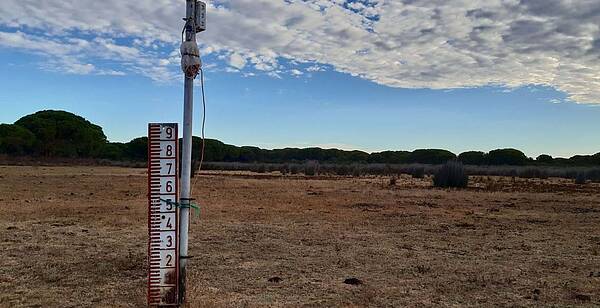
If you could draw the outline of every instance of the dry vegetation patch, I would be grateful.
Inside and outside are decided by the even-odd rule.
[[[492,184],[487,177],[471,178],[469,189],[432,189],[430,178],[399,177],[392,187],[388,178],[313,177],[292,175],[207,172],[198,181],[193,191],[202,206],[201,219],[193,218],[191,228],[190,301],[192,307],[271,306],[461,306],[600,305],[600,187],[596,184],[577,186],[568,181],[553,179],[529,180],[495,177]],[[146,213],[146,176],[143,169],[83,167],[23,167],[0,167],[0,306],[78,307],[85,306],[143,306],[145,302]]]

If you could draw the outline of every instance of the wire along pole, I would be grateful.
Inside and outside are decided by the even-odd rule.
[[[186,274],[187,262],[189,258],[188,253],[189,214],[191,199],[191,189],[190,185],[192,169],[192,139],[193,109],[193,91],[194,81],[201,67],[198,47],[196,42],[197,22],[197,7],[201,4],[196,0],[186,0],[186,12],[185,25],[183,30],[185,38],[181,45],[182,67],[185,76],[184,87],[184,105],[183,128],[182,160],[181,173],[181,183],[180,200],[181,206],[179,209],[180,235],[179,233],[180,253],[179,284],[179,300],[180,304],[185,303],[186,295]]]

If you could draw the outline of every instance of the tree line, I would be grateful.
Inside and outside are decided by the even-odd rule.
[[[218,140],[205,139],[205,162],[276,163],[296,163],[310,161],[335,164],[353,164],[357,163],[376,164],[443,164],[452,160],[458,160],[467,165],[510,165],[521,166],[530,165],[565,166],[600,166],[600,153],[593,155],[577,155],[570,158],[554,158],[549,155],[541,155],[534,159],[528,157],[522,152],[516,149],[499,149],[488,152],[470,151],[457,155],[449,151],[441,149],[421,149],[413,151],[388,151],[372,153],[334,149],[308,148],[289,148],[268,150],[250,146],[237,146],[226,144]],[[147,137],[136,138],[126,143],[109,142],[102,128],[77,115],[63,111],[45,110],[26,116],[11,124],[0,124],[0,154],[15,156],[30,156],[46,158],[89,158],[119,161],[138,161],[143,162],[147,160]],[[193,160],[199,159],[203,139],[193,137]]]

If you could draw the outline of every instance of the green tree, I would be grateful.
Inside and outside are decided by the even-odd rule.
[[[486,155],[484,152],[476,151],[469,151],[461,153],[458,157],[458,160],[464,164],[467,165],[482,165],[486,164]]]
[[[31,154],[33,150],[33,147],[36,141],[35,135],[30,131],[28,129],[18,125],[4,124],[0,124],[0,153],[4,154],[15,155],[20,155]]]
[[[409,157],[409,163],[436,164],[444,164],[449,161],[456,159],[456,155],[446,150],[438,149],[419,149],[412,152]]]
[[[598,154],[590,155],[576,155],[568,159],[569,164],[576,165],[580,166],[593,165],[597,166],[600,165],[600,153],[596,153]]]
[[[369,162],[374,163],[400,164],[408,163],[411,153],[407,151],[383,151],[385,152],[372,153],[369,158]]]
[[[545,154],[541,154],[536,158],[536,162],[544,164],[550,164],[554,162],[554,160],[552,156]]]
[[[118,161],[131,160],[126,156],[127,150],[127,145],[123,143],[106,143],[101,149],[99,153],[98,157],[112,160]]]
[[[261,149],[257,147],[253,147],[245,146],[239,149],[239,161],[242,162],[253,162],[262,161],[264,160]]]
[[[91,123],[84,118],[68,112],[61,111],[45,110],[19,119],[15,124],[26,128],[34,134],[36,138],[34,149],[35,154],[50,157],[97,157],[107,142],[107,139],[101,127]]]
[[[148,161],[148,137],[140,137],[136,138],[125,144],[125,155],[129,160],[136,161]]]
[[[527,164],[529,160],[525,154],[518,150],[509,148],[507,149],[499,149],[491,151],[487,154],[488,160],[489,165],[523,165]]]

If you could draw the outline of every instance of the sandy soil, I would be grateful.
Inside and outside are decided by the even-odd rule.
[[[430,187],[430,180],[401,179],[391,188],[386,178],[311,178],[271,175],[205,173],[195,185],[194,194],[202,205],[201,218],[192,218],[190,250],[193,256],[188,273],[190,307],[327,306],[359,307],[368,306],[600,306],[600,185],[577,186],[562,180],[515,180],[508,178],[474,178],[468,190],[441,190]],[[145,305],[146,280],[146,175],[143,169],[76,167],[0,167],[0,307],[139,307]],[[363,282],[357,285],[343,283],[349,277]]]

